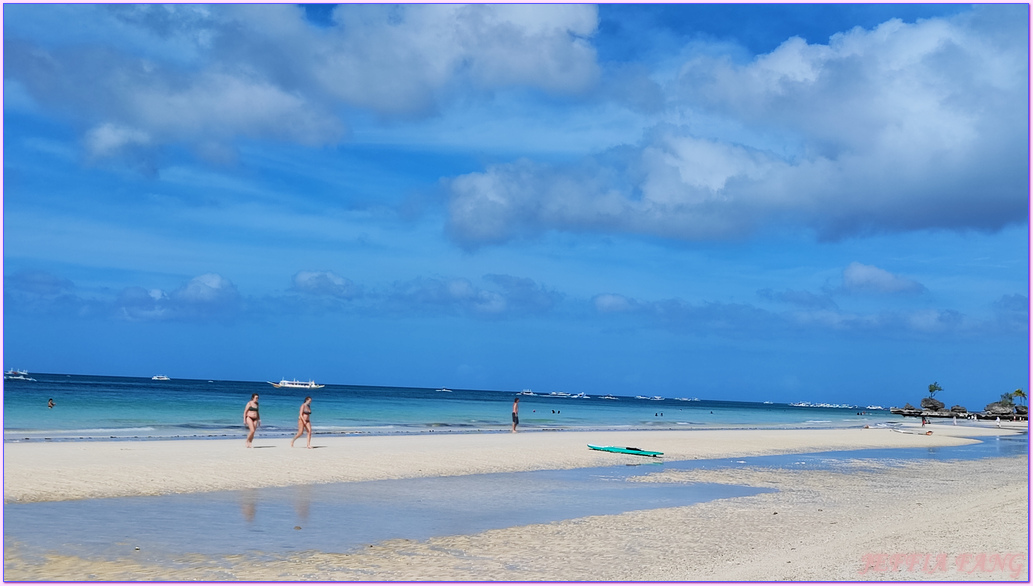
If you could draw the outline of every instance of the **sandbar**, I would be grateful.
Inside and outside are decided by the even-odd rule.
[[[630,446],[663,452],[667,461],[876,448],[906,448],[961,445],[976,441],[965,437],[1017,433],[1024,428],[1004,429],[954,425],[907,426],[897,432],[888,428],[804,430],[729,430],[479,433],[475,434],[428,433],[391,436],[315,436],[312,449],[305,449],[300,441],[291,449],[288,439],[257,437],[253,449],[245,449],[243,439],[56,442],[36,441],[4,444],[4,502],[28,502],[200,492],[323,483],[605,466],[641,458],[588,450],[587,444]]]

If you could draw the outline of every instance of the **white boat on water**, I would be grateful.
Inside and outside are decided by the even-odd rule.
[[[288,381],[287,379],[283,379],[278,383],[267,381],[267,382],[277,388],[286,388],[309,389],[316,389],[323,388],[325,385],[316,384],[313,379],[307,382],[301,382],[296,379]]]
[[[436,392],[453,392],[449,389],[445,388],[440,388],[442,389],[436,389]]]
[[[28,376],[28,371],[11,369],[4,373],[4,381],[13,380],[34,381],[36,380]]]
[[[536,394],[532,391],[529,389],[525,389],[518,393],[520,395],[535,396]]]
[[[171,380],[168,376],[164,375],[154,375],[156,376],[152,376],[152,380],[157,381],[167,381]]]
[[[612,400],[620,400],[616,397],[608,394],[609,395],[602,396],[601,399]]]

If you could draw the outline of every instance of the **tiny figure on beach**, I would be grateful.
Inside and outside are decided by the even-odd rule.
[[[511,432],[516,433],[519,420],[518,416],[519,402],[519,396],[514,399],[512,410],[512,423]]]
[[[298,428],[298,432],[290,442],[290,446],[293,447],[295,441],[307,430],[308,434],[307,439],[307,448],[311,449],[312,429],[310,420],[311,410],[311,396],[306,396],[299,410]]]
[[[51,398],[49,399],[48,400],[48,408],[52,408],[51,409],[55,406],[55,403],[53,399]]]
[[[996,420],[996,426],[997,428],[1001,428],[1001,422],[1000,417],[997,417]]]
[[[259,394],[253,394],[251,399],[247,404],[243,415],[245,424],[248,429],[248,433],[246,441],[246,447],[251,449],[254,436],[260,423],[259,406],[258,402]]]

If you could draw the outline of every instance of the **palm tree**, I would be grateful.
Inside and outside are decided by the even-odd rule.
[[[941,386],[936,382],[934,382],[928,386],[928,391],[930,395],[930,399],[934,397],[935,393],[939,392],[943,390]]]
[[[1028,398],[1025,392],[1020,388],[1011,393],[1011,396],[1019,399],[1024,402]]]

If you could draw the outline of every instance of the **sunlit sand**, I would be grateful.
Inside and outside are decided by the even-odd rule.
[[[1013,580],[1016,553],[1026,554],[1028,460],[1017,457],[959,462],[916,462],[847,471],[795,471],[772,469],[666,471],[640,479],[739,484],[778,488],[778,492],[685,506],[494,530],[475,535],[434,538],[422,543],[395,539],[355,554],[334,554],[315,551],[262,561],[198,558],[166,567],[55,556],[41,562],[21,558],[17,544],[5,542],[5,575],[15,579],[97,579],[386,580],[531,580],[988,579]],[[877,448],[905,448],[961,445],[974,442],[963,435],[989,438],[1022,430],[941,424],[890,429],[645,431],[637,432],[548,432],[345,437],[315,437],[312,450],[288,447],[288,439],[255,439],[256,449],[244,449],[243,440],[6,443],[4,502],[26,502],[211,491],[306,484],[604,466],[641,461],[642,457],[591,451],[586,444],[627,445],[664,452],[667,461]],[[929,574],[891,566],[883,554],[933,554]],[[968,554],[1001,554],[1011,553],[1009,570],[972,563],[958,567],[959,555]],[[986,516],[987,510],[1009,513]],[[1029,574],[1023,565],[1018,580]]]

